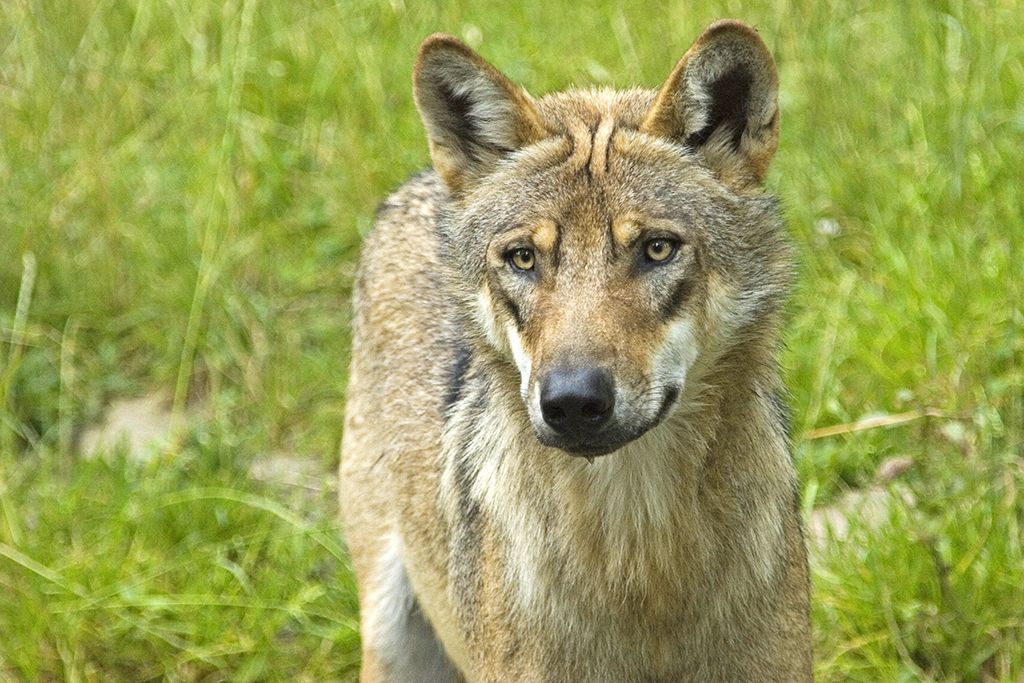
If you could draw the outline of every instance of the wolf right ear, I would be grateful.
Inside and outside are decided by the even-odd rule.
[[[769,50],[753,28],[736,20],[722,20],[708,27],[680,60],[659,93],[640,128],[643,132],[677,141],[699,152],[706,163],[726,185],[739,189],[760,183],[764,178],[778,145],[779,134],[778,77],[774,61]]]
[[[520,91],[502,74],[456,38],[442,33],[426,38],[418,53],[413,72],[414,97],[428,135],[434,167],[451,192],[459,192],[490,171],[501,157],[521,147],[544,138],[549,134],[540,122],[528,95]]]

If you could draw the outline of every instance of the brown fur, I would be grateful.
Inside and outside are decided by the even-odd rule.
[[[564,92],[533,100],[455,38],[436,34],[423,42],[414,71],[414,87],[436,168],[409,181],[382,205],[375,229],[366,242],[356,286],[353,351],[341,468],[341,499],[347,537],[359,583],[363,636],[363,681],[812,681],[807,569],[776,361],[780,310],[791,278],[788,251],[775,202],[758,190],[778,142],[777,76],[770,54],[754,31],[737,21],[711,25],[685,54],[660,90]]]

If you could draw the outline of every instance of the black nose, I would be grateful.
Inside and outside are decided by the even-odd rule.
[[[594,367],[576,369],[557,368],[549,371],[543,380],[540,396],[540,405],[544,421],[557,432],[565,436],[583,436],[594,432],[608,423],[613,413],[615,398],[613,379],[607,371]]]

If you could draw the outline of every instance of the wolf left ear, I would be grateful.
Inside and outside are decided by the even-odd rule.
[[[434,167],[451,192],[459,192],[493,169],[500,158],[526,145],[543,139],[548,133],[539,120],[528,95],[520,91],[502,74],[456,38],[441,33],[426,38],[418,53],[413,72],[414,97],[428,135]]]
[[[679,142],[699,152],[706,163],[726,185],[739,190],[762,182],[777,148],[779,136],[778,78],[775,63],[767,47],[753,28],[736,20],[722,20],[711,25],[703,32],[680,60],[661,89],[640,128],[643,132]]]

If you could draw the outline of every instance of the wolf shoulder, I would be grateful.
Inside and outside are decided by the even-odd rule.
[[[442,356],[450,355],[447,346],[454,333],[452,329],[453,306],[441,283],[440,246],[436,228],[439,214],[448,199],[448,193],[434,171],[428,169],[417,173],[395,190],[378,208],[373,228],[364,240],[352,296],[354,371],[358,376],[350,379],[350,393],[357,393],[370,403],[365,412],[383,417],[378,411],[394,410],[397,418],[402,411],[382,400],[383,396],[408,394],[412,386],[420,385],[414,392],[419,400],[430,403],[434,387],[424,386],[421,377],[435,377],[444,364]]]

